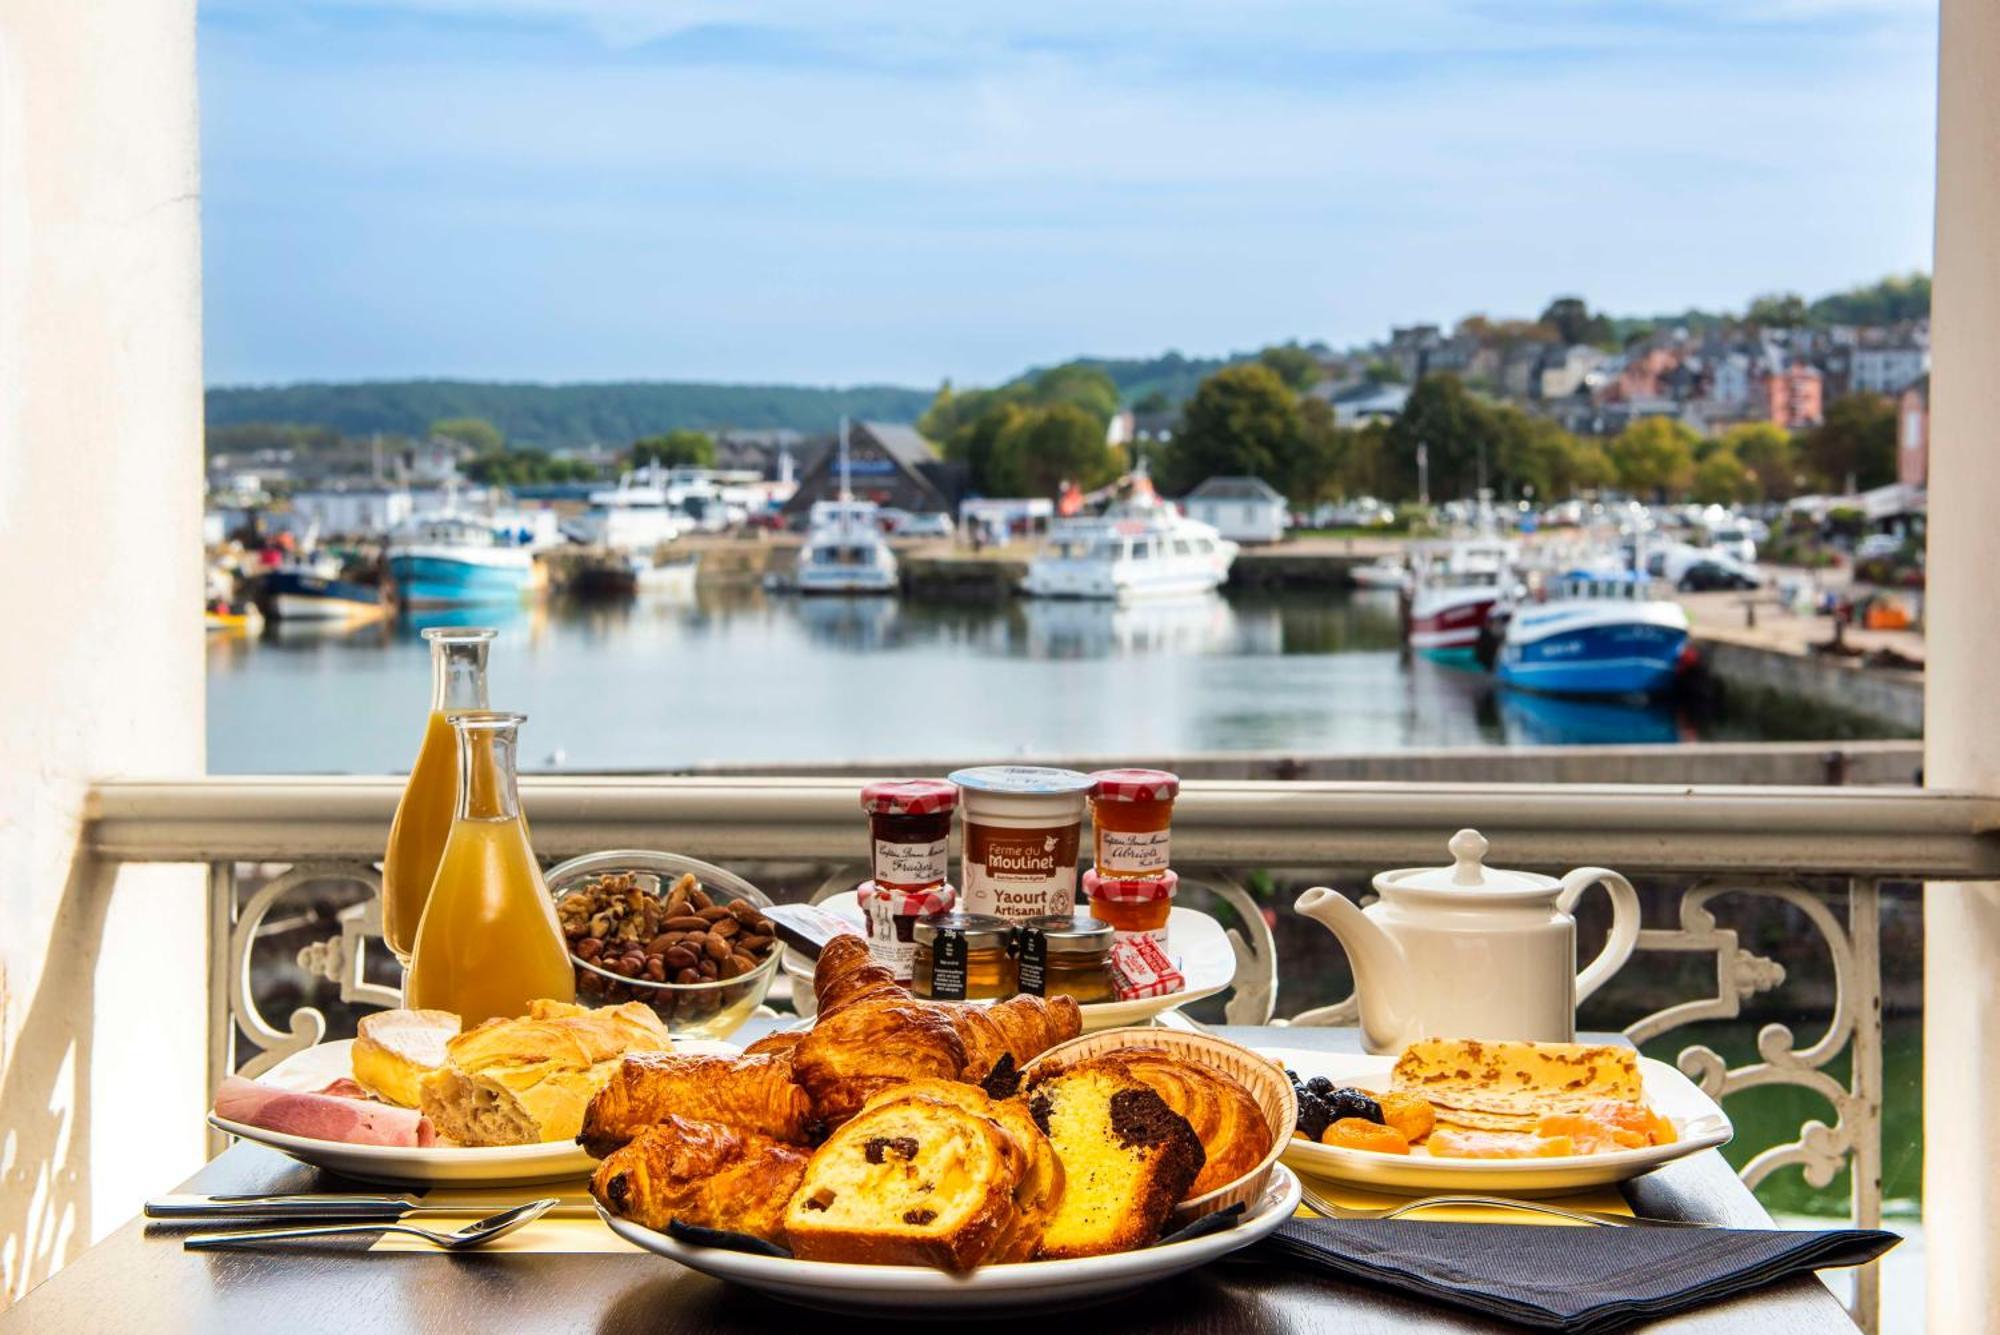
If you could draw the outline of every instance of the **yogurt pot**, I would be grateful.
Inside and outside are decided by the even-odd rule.
[[[960,789],[963,831],[960,889],[962,909],[968,913],[997,916],[1018,922],[1037,917],[1074,913],[1078,880],[1078,859],[1086,804],[1097,783],[1088,775],[1071,770],[1030,766],[986,766],[958,770],[947,776]]]

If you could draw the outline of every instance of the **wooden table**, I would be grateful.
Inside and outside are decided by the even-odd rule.
[[[184,1252],[176,1238],[187,1229],[132,1220],[0,1316],[3,1335],[230,1331],[269,1335],[409,1331],[480,1335],[490,1332],[723,1332],[923,1329],[922,1323],[864,1322],[802,1311],[724,1284],[652,1255],[366,1254],[367,1240],[291,1245],[289,1250]],[[1247,1262],[1219,1263],[1061,1321],[1093,1335],[1126,1332],[1499,1332],[1516,1327],[1463,1317],[1399,1296]],[[1856,1329],[1824,1284],[1804,1277],[1644,1329],[1690,1335],[1819,1335]],[[1634,1182],[1628,1194],[1641,1214],[1759,1227],[1771,1221],[1717,1152],[1707,1150]],[[256,1145],[238,1143],[176,1189],[185,1193],[319,1191],[350,1185]],[[1241,1042],[1353,1051],[1356,1037],[1348,1030],[1229,1028],[1220,1032]]]

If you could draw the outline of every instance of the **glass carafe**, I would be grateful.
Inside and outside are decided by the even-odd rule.
[[[446,714],[454,710],[485,710],[488,706],[487,655],[497,631],[483,628],[435,628],[422,631],[431,651],[432,685],[430,711],[421,746],[396,811],[383,862],[382,902],[383,940],[407,969],[424,909],[451,826],[458,799],[459,749]]]
[[[574,1001],[574,971],[553,903],[531,848],[518,797],[516,755],[521,714],[472,710],[448,715],[457,740],[459,782],[456,812],[417,933],[405,989],[406,1005],[455,1012],[467,1029],[489,1018],[521,1016],[534,998]]]

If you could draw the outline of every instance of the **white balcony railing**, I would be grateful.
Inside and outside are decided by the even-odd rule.
[[[1854,1221],[1875,1226],[1882,1215],[1882,974],[1878,917],[1882,883],[2000,881],[2000,798],[1910,789],[1674,787],[1191,782],[1176,811],[1175,860],[1185,879],[1234,907],[1238,973],[1225,1009],[1232,1022],[1270,1021],[1285,995],[1274,934],[1246,885],[1253,873],[1311,874],[1357,886],[1363,870],[1437,862],[1450,831],[1473,825],[1491,837],[1499,864],[1557,870],[1594,863],[1673,884],[1677,911],[1641,932],[1640,952],[1713,958],[1713,989],[1632,1017],[1625,1032],[1645,1042],[1698,1022],[1732,1018],[1786,982],[1786,969],[1748,944],[1730,924],[1733,905],[1760,899],[1786,903],[1823,943],[1833,988],[1822,1031],[1801,1041],[1787,1024],[1764,1025],[1753,1060],[1734,1066],[1707,1045],[1684,1046],[1677,1064],[1719,1100],[1764,1085],[1797,1085],[1824,1100],[1826,1117],[1803,1120],[1795,1139],[1762,1150],[1741,1169],[1752,1187],[1782,1166],[1796,1165],[1819,1187],[1850,1166]],[[379,891],[376,866],[401,784],[390,778],[247,778],[101,784],[93,794],[88,842],[107,861],[206,864],[210,869],[210,1073],[262,1069],[325,1034],[324,1016],[308,1006],[270,1017],[254,992],[249,957],[260,932],[287,898],[313,882],[348,881]],[[522,788],[539,853],[553,859],[611,847],[661,848],[726,863],[780,866],[820,894],[857,882],[863,839],[856,779],[652,779],[528,778]],[[378,921],[371,896],[341,917],[341,932],[297,951],[301,970],[337,984],[343,1001],[363,1007],[395,1004],[395,990],[367,981],[368,944]],[[1856,1282],[1856,1316],[1872,1330],[1880,1297],[1872,1270]],[[1293,1023],[1339,1022],[1351,1015],[1351,1001],[1292,1014]],[[254,889],[238,869],[258,866]]]

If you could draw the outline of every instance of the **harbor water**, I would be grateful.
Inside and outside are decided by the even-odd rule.
[[[1385,592],[1246,592],[1134,605],[1020,599],[988,603],[770,596],[751,588],[703,588],[691,600],[539,605],[436,613],[351,628],[277,623],[255,637],[213,636],[208,653],[209,768],[216,773],[382,773],[408,770],[422,726],[430,669],[419,629],[434,624],[491,624],[499,630],[490,668],[494,706],[526,712],[521,763],[531,770],[648,771],[703,764],[827,763],[936,757],[1183,755],[1269,749],[1297,754],[1378,753],[1411,748],[1823,739],[1837,734],[1815,711],[1567,701],[1499,689],[1485,674],[1436,664],[1402,651],[1394,594]]]

